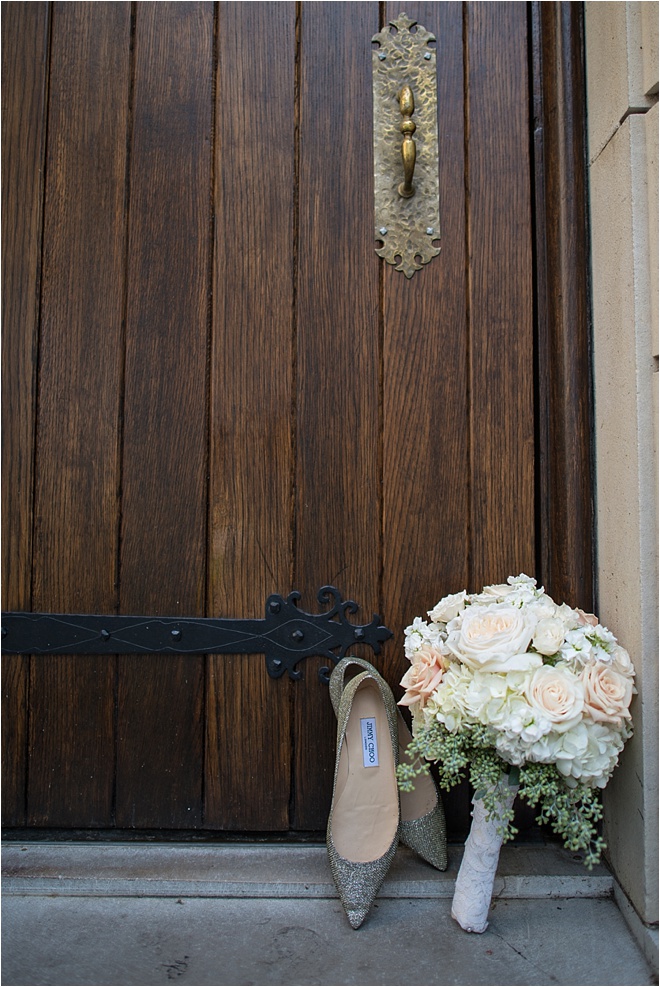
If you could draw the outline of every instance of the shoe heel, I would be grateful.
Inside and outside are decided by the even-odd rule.
[[[400,793],[401,816],[401,842],[437,869],[442,871],[446,870],[448,863],[446,825],[442,799],[434,779],[430,774],[424,773],[415,778],[415,786],[412,791]],[[412,740],[412,736],[400,712],[397,719],[400,763],[413,764],[407,752],[407,747]]]

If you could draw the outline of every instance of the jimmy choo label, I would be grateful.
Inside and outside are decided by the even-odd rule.
[[[374,767],[379,765],[378,754],[378,746],[376,728],[376,719],[367,717],[360,720],[361,727],[363,758],[363,763],[364,767]]]

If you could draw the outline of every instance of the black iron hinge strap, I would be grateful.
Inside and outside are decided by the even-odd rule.
[[[310,614],[298,608],[299,592],[292,592],[285,598],[275,593],[267,598],[265,619],[196,618],[114,615],[88,615],[8,612],[2,614],[2,647],[4,653],[37,655],[80,654],[110,655],[119,654],[264,654],[269,675],[277,679],[286,672],[295,680],[303,676],[295,667],[304,658],[314,656],[326,657],[336,663],[356,644],[368,644],[378,655],[382,643],[392,636],[392,632],[380,623],[380,617],[374,615],[370,624],[358,625],[350,622],[346,615],[358,611],[358,605],[351,600],[343,601],[339,590],[332,586],[323,586],[316,596],[320,605],[331,604],[331,608],[318,614]],[[328,669],[322,669],[321,678],[326,681]]]

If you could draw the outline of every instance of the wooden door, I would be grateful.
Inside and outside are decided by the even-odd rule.
[[[391,3],[105,3],[3,4],[3,262],[4,296],[3,609],[58,612],[261,617],[268,594],[299,589],[305,610],[315,610],[316,589],[329,582],[360,603],[365,623],[377,610],[395,633],[376,662],[394,688],[404,668],[403,628],[445,594],[525,572],[553,580],[559,549],[589,510],[588,477],[577,476],[586,507],[557,537],[550,531],[559,486],[546,482],[574,458],[572,447],[550,466],[557,406],[584,437],[589,412],[575,405],[555,364],[552,329],[566,327],[571,313],[556,313],[547,299],[564,241],[550,230],[543,140],[553,108],[541,100],[559,73],[540,57],[541,8],[578,6],[510,3],[409,3],[405,11],[437,36],[442,254],[409,281],[376,257],[373,238],[371,36],[401,11]],[[334,720],[318,659],[305,660],[303,681],[269,679],[262,656],[116,656],[6,657],[3,662],[4,822],[9,828],[317,834],[326,826],[334,758]],[[590,604],[589,539],[582,534],[581,565],[562,558],[564,588],[578,572],[581,602]],[[468,823],[465,791],[448,799],[449,831],[459,835]]]

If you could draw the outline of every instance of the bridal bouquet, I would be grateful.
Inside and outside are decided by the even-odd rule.
[[[629,707],[634,690],[634,672],[630,656],[595,616],[553,601],[529,576],[521,575],[472,595],[462,592],[443,598],[428,614],[430,622],[417,617],[405,632],[405,652],[412,665],[400,682],[406,691],[399,704],[411,707],[414,740],[409,749],[410,762],[399,767],[400,787],[410,789],[427,760],[438,763],[440,784],[447,789],[467,774],[475,789],[473,821],[456,887],[452,914],[468,931],[484,931],[501,842],[514,836],[513,803],[516,793],[539,809],[538,822],[550,824],[571,851],[583,850],[588,868],[598,861],[604,844],[596,828],[601,815],[599,790],[605,787],[632,732]]]

